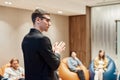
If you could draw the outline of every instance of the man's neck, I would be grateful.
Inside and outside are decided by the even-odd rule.
[[[33,27],[41,32],[43,32],[39,27],[34,25],[35,26]]]

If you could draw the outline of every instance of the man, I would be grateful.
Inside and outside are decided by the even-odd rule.
[[[49,27],[50,27],[51,24],[50,19],[50,14],[42,10],[38,9],[36,9],[32,14],[32,20],[34,28],[32,28],[28,34],[24,37],[22,44],[22,48],[24,56],[25,70],[25,80],[58,80],[57,76],[56,71],[59,66],[60,62],[60,54],[65,48],[65,43],[63,42],[59,42],[61,43],[56,42],[52,48],[51,43],[49,39],[49,38],[43,35],[42,32],[45,31],[47,32]]]
[[[19,60],[15,58],[14,58],[12,59],[11,59],[10,63],[10,67],[6,68],[5,70],[4,77],[3,75],[4,79],[3,80],[9,79],[7,80],[24,80],[24,69],[23,68],[19,66]],[[6,79],[5,79],[5,78],[6,78]]]
[[[77,73],[79,78],[81,79],[79,80],[85,80],[85,78],[83,70],[81,70],[81,66],[83,65],[81,61],[76,57],[76,53],[74,52],[71,53],[71,58],[70,56],[67,62],[68,66],[68,67],[72,72],[76,72]]]

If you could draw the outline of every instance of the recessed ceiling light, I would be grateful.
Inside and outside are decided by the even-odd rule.
[[[62,14],[63,12],[64,11],[59,11],[56,13]]]
[[[8,2],[6,1],[3,3],[8,4]]]
[[[11,5],[13,3],[11,2],[5,1],[4,3],[8,5]]]
[[[39,9],[41,7],[36,7],[36,9]]]
[[[9,2],[9,5],[13,4],[11,3],[13,2]]]

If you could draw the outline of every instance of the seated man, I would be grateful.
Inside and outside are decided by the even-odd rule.
[[[77,73],[79,78],[81,79],[79,80],[85,80],[85,78],[83,70],[82,71],[80,67],[83,65],[80,60],[76,57],[76,53],[74,52],[72,52],[71,54],[71,58],[70,56],[67,62],[69,68],[72,72],[76,72]]]
[[[11,59],[10,63],[10,67],[6,68],[5,71],[4,76],[2,77],[7,78],[2,80],[4,80],[8,79],[9,80],[24,80],[24,69],[23,68],[19,66],[19,60],[15,58]]]

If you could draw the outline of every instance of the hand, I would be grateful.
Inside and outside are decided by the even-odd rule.
[[[75,69],[77,70],[81,70],[81,67],[80,66]]]
[[[55,53],[59,53],[59,54],[63,51],[65,50],[65,44],[62,40],[60,43],[56,42],[53,46],[53,50]]]
[[[58,43],[59,42],[55,42],[52,46],[53,53],[54,51],[55,53],[55,47]]]
[[[98,68],[101,69],[104,67],[101,65],[99,65]]]
[[[22,79],[23,78],[26,76],[24,74],[20,74],[22,75]]]
[[[59,80],[62,80],[62,78],[59,78]]]
[[[20,80],[18,78],[12,79],[12,80]],[[9,79],[8,79],[9,80]],[[11,79],[10,79],[11,80]]]

